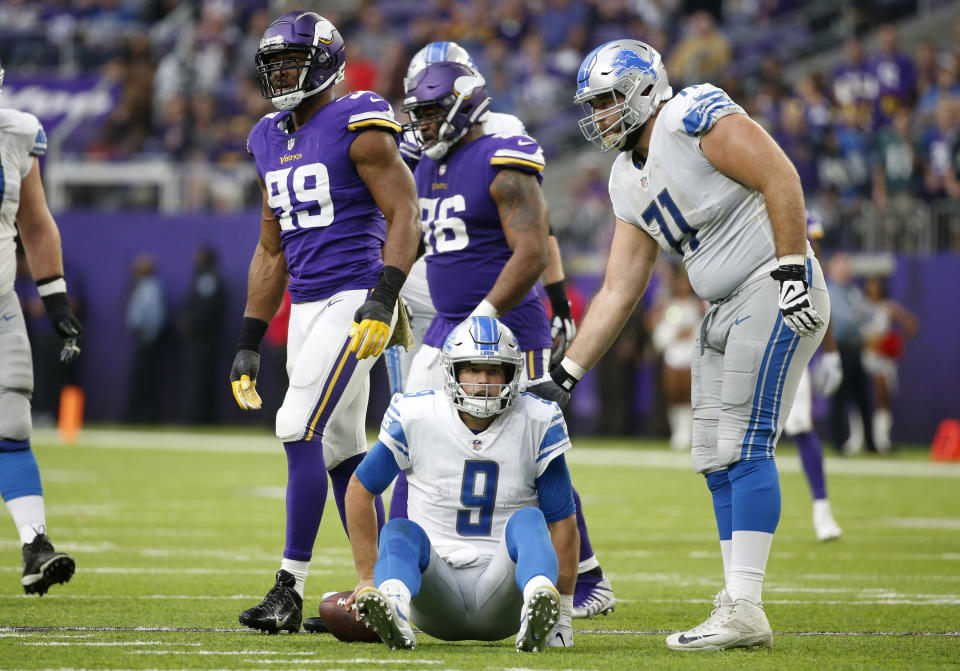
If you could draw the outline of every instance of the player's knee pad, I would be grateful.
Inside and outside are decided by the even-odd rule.
[[[29,398],[25,393],[0,387],[0,451],[3,450],[4,441],[15,443],[29,440],[32,427]],[[12,449],[21,449],[26,446],[18,446],[12,445]]]
[[[3,364],[0,368],[0,389],[5,389],[9,391],[20,391],[29,398],[33,390],[33,371],[30,345],[25,331],[14,331],[0,334],[0,353],[3,357]]]
[[[276,436],[283,442],[291,442],[301,440],[306,432],[306,428],[304,420],[304,410],[296,406],[285,401],[277,413],[275,423],[275,428]]]

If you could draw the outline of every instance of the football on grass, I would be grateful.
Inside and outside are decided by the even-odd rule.
[[[364,624],[356,619],[356,611],[339,604],[351,595],[353,591],[346,591],[333,594],[319,603],[319,615],[327,629],[339,640],[347,642],[380,642],[379,636]]]

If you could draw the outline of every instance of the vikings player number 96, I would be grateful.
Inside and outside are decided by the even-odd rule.
[[[466,211],[466,202],[462,195],[458,194],[443,199],[435,198],[419,198],[420,203],[424,235],[424,240],[427,250],[427,254],[448,252],[461,250],[467,247],[469,243],[469,236],[467,232],[466,224],[463,219],[452,215]]]
[[[282,212],[279,221],[282,230],[292,230],[298,228],[317,228],[329,226],[334,221],[334,211],[327,168],[323,163],[313,163],[291,168],[286,168],[265,173],[264,178],[268,196],[267,203],[270,208],[275,210],[279,208]],[[291,199],[291,190],[296,203]]]

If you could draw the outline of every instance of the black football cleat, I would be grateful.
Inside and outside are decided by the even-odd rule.
[[[303,629],[308,632],[313,633],[329,633],[329,630],[323,622],[322,618],[318,616],[310,617],[303,620]]]
[[[22,548],[23,566],[22,584],[26,593],[42,595],[46,593],[51,585],[68,582],[75,572],[75,561],[70,555],[62,552],[56,552],[48,536],[44,533],[40,533],[29,544],[24,544]]]
[[[267,594],[262,603],[241,613],[239,617],[239,623],[250,628],[274,634],[280,631],[298,632],[301,626],[302,616],[302,599],[295,590],[296,579],[294,575],[282,569],[276,573],[276,584]]]

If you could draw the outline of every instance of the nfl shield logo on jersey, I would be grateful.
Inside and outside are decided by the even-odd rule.
[[[643,175],[640,179],[640,184],[641,188],[645,191],[648,189],[649,185],[649,180],[647,175]]]
[[[287,142],[287,148],[288,150],[292,150],[295,144],[295,138],[289,138]]]
[[[472,446],[473,450],[477,451],[481,449],[482,447],[482,441],[479,439],[473,439],[472,442]]]

